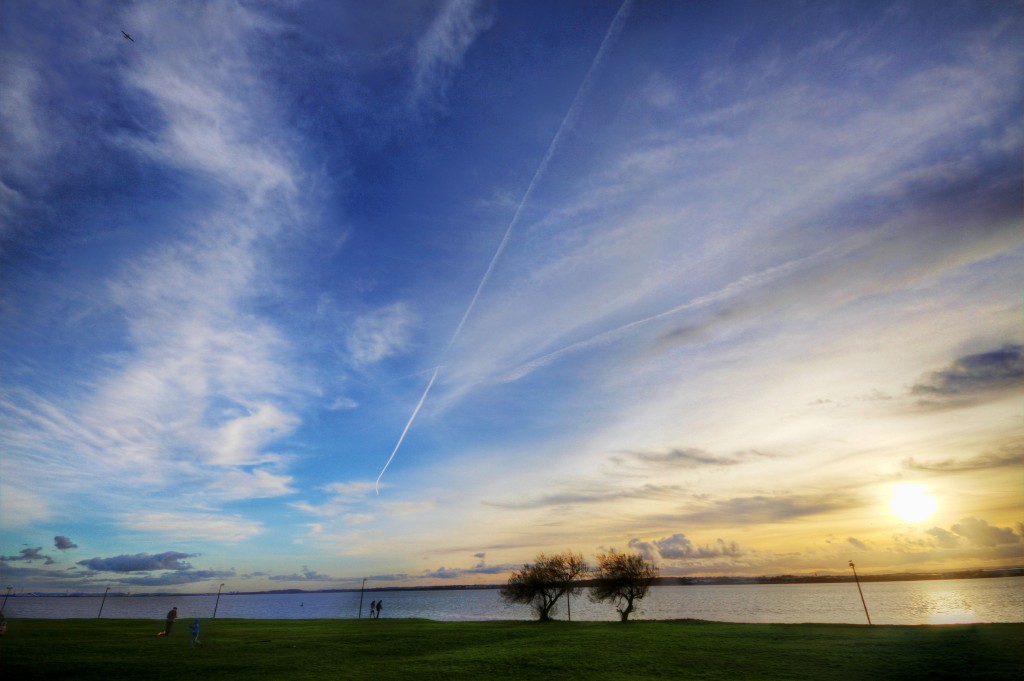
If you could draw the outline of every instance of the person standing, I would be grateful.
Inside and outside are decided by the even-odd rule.
[[[369,618],[374,618],[375,614],[375,609],[376,601],[372,599],[369,608]]]
[[[382,607],[382,600],[378,600],[376,604],[376,618],[379,620]]]
[[[177,618],[177,608],[173,607],[166,615],[165,631],[164,630],[165,635],[170,635],[172,627],[174,622]]]

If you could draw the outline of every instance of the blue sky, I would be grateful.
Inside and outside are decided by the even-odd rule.
[[[1021,564],[1021,317],[1022,5],[1015,2],[838,3],[506,2],[391,2],[6,3],[2,9],[0,135],[0,580],[19,589],[245,590],[350,586],[367,576],[377,584],[494,583],[541,551],[632,549],[658,563],[664,575],[842,572],[852,558],[865,573]]]

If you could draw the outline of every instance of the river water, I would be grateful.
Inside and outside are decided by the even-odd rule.
[[[821,584],[653,586],[631,619],[692,619],[754,623],[867,623],[866,615],[855,583]],[[83,597],[10,597],[4,610],[7,618],[160,618],[172,607],[177,607],[182,620],[213,617],[215,607],[217,618],[281,619],[356,618],[360,613],[360,592],[283,594],[222,594],[218,603],[216,595],[135,596]],[[1024,621],[1024,577],[897,582],[869,582],[861,585],[872,623],[905,625]],[[526,620],[534,618],[528,606],[504,604],[497,589],[364,592],[361,616],[366,617],[371,600],[383,600],[382,618],[424,618],[443,621]],[[556,605],[555,618],[603,622],[619,618],[611,603],[591,603],[585,594]]]

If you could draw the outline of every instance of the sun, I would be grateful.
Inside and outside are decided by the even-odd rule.
[[[937,501],[934,496],[927,494],[924,486],[915,484],[898,484],[893,489],[890,503],[890,507],[893,514],[908,522],[920,522],[928,519],[937,510]]]

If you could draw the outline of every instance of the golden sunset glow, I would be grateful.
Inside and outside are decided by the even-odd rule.
[[[937,508],[937,501],[934,496],[927,494],[925,489],[922,485],[910,484],[899,484],[894,487],[891,498],[890,505],[891,512],[905,521],[913,523],[925,521],[933,515]]]

